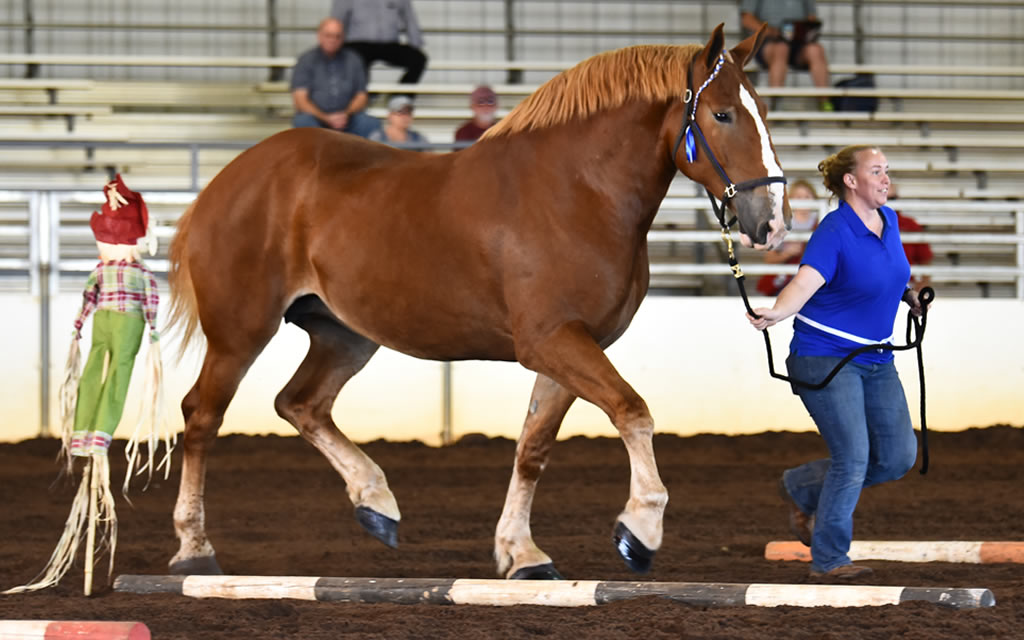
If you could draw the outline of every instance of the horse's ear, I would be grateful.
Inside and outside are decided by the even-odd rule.
[[[724,23],[720,23],[713,31],[705,48],[705,66],[709,69],[714,67],[724,47],[724,38],[723,31]]]
[[[738,44],[731,50],[731,54],[735,62],[741,69],[746,66],[747,62],[754,56],[761,47],[766,37],[766,25],[762,25],[756,32]]]

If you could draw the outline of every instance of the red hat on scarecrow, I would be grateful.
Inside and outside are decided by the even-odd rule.
[[[94,212],[90,219],[90,226],[97,241],[111,244],[134,245],[139,238],[146,236],[149,222],[148,209],[140,193],[130,190],[118,173],[113,180],[105,185],[104,190],[106,201],[100,212]]]

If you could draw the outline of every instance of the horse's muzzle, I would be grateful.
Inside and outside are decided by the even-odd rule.
[[[776,201],[768,189],[758,189],[753,191],[741,192],[733,199],[739,221],[741,243],[746,247],[761,250],[772,250],[781,245],[788,231],[784,214],[784,203]]]
[[[777,224],[773,218],[772,220],[763,222],[758,226],[757,239],[763,239],[763,242],[754,242],[753,248],[760,250],[773,250],[778,248],[783,242],[788,232],[784,223]]]

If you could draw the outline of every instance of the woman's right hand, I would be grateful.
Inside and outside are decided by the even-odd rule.
[[[814,267],[805,264],[800,266],[795,276],[779,293],[772,308],[756,308],[753,313],[761,317],[757,318],[748,313],[747,318],[755,329],[763,330],[798,312],[820,287],[824,285],[825,280]]]
[[[765,308],[764,307],[754,309],[754,313],[760,316],[756,318],[749,313],[745,315],[753,327],[758,330],[763,330],[775,324],[786,316],[773,308]]]

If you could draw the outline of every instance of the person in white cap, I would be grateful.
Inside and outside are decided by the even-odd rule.
[[[383,143],[404,146],[410,146],[420,144],[424,144],[428,142],[423,135],[411,128],[413,117],[414,107],[410,97],[403,95],[396,95],[389,100],[388,107],[389,111],[385,125],[369,135],[369,139]]]

